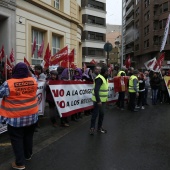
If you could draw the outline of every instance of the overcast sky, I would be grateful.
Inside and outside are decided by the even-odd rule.
[[[106,23],[112,24],[115,25],[122,25],[122,0],[106,0],[106,12],[107,10],[106,19]]]

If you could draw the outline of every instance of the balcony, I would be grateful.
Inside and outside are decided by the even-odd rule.
[[[154,36],[160,36],[159,31],[158,30],[154,30],[153,33]]]
[[[132,47],[130,48],[129,48],[125,50],[125,54],[129,54],[134,52],[134,48]]]
[[[159,5],[159,0],[154,0],[154,4],[155,6]]]
[[[131,36],[125,39],[125,43],[126,45],[134,42],[134,36]]]
[[[133,13],[134,7],[134,5],[133,5],[127,10],[126,15],[127,17],[132,11]]]
[[[155,15],[154,14],[153,19],[158,21],[159,19],[159,15]]]
[[[127,7],[133,3],[133,0],[128,0],[126,3],[126,7]]]
[[[134,16],[132,15],[126,22],[126,26],[127,26],[134,21]]]

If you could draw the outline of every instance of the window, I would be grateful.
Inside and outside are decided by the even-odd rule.
[[[154,36],[153,39],[153,45],[159,45],[159,37],[158,36]]]
[[[150,14],[148,10],[147,14],[146,12],[144,16],[145,21],[148,21],[150,17]]]
[[[60,9],[60,0],[54,0],[54,6],[56,9]]]
[[[139,7],[138,7],[135,12],[136,16],[140,15],[139,14]]]
[[[139,26],[139,21],[140,20],[136,21],[135,26],[137,29]]]
[[[162,43],[162,36],[160,36],[159,39],[159,45],[163,44]]]
[[[162,29],[162,21],[163,20],[159,21],[159,28]]]
[[[104,50],[103,49],[93,48],[88,48],[88,55],[99,56],[104,56]]]
[[[34,53],[32,57],[32,64],[35,65],[41,64],[42,60],[41,58],[38,58],[38,51],[43,41],[43,32],[38,30],[33,29],[32,32],[32,42],[31,46],[33,46],[34,40],[35,38],[36,40],[36,48]]]
[[[88,55],[95,55],[95,48],[88,48]]]
[[[149,25],[145,27],[144,30],[144,35],[150,34],[149,33]]]
[[[149,39],[145,41],[144,42],[144,48],[148,48],[149,46]]]
[[[60,49],[60,37],[59,37],[56,35],[52,35],[52,55],[56,54]]]
[[[162,11],[164,12],[168,11],[168,2],[165,3],[161,6],[163,7]]]
[[[135,51],[138,51],[139,49],[139,44],[135,45]]]
[[[163,19],[163,28],[167,27],[166,26],[167,19]]]
[[[95,8],[100,10],[104,10],[104,3],[98,2],[99,1],[89,0],[88,3],[88,7]]]
[[[144,4],[145,2],[145,7],[146,9],[149,5],[150,3],[150,0],[145,0]]]
[[[89,15],[88,16],[88,23],[90,23],[104,26],[105,24],[105,20],[106,19],[97,17]]]
[[[158,21],[154,21],[154,30],[158,30],[159,24],[159,22]]]

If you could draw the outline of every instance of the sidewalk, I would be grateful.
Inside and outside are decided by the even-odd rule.
[[[91,116],[84,116],[84,114],[82,114],[83,116],[84,117],[77,122],[75,122],[70,120],[70,117],[68,118],[70,126],[71,127],[60,127],[60,120],[58,117],[57,122],[58,126],[57,127],[53,127],[49,119],[48,112],[48,107],[46,107],[45,114],[44,116],[40,117],[39,121],[40,127],[38,128],[38,132],[35,132],[34,137],[34,144],[33,153],[35,154],[40,151],[44,148],[48,147],[51,144],[61,138],[75,129],[79,126],[90,120]],[[0,135],[0,170],[4,170],[9,169],[10,165],[9,164],[14,161],[14,156],[9,137],[7,132],[6,132]]]

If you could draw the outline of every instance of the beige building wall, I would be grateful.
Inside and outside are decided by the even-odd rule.
[[[23,61],[24,57],[26,57],[28,61],[32,64],[32,58],[31,54],[32,48],[32,28],[42,31],[44,36],[44,46],[43,57],[48,43],[48,41],[51,49],[52,45],[52,34],[59,36],[61,41],[60,45],[60,49],[68,45],[69,53],[74,47],[76,52],[75,55],[75,63],[79,67],[83,66],[82,65],[81,41],[82,25],[80,17],[81,11],[77,1],[73,0],[62,0],[60,6],[61,4],[61,9],[59,10],[53,7],[54,0],[42,0],[36,1],[38,0],[26,1],[16,0],[17,7],[16,10],[16,58],[17,62]]]

